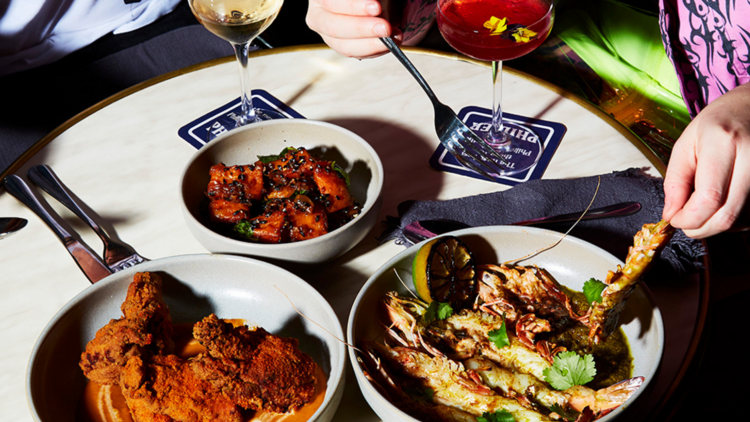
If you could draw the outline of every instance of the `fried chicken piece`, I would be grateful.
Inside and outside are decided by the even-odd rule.
[[[250,204],[252,200],[258,200],[262,199],[263,193],[263,170],[264,166],[261,162],[257,162],[253,165],[243,165],[227,166],[222,163],[212,166],[209,171],[210,179],[207,189],[206,194],[212,201],[219,199],[239,203]]]
[[[325,165],[316,165],[314,169],[314,181],[318,188],[324,201],[327,212],[332,213],[347,208],[353,204],[353,199],[350,194],[345,180],[338,172],[332,169],[330,163],[324,162]]]
[[[122,370],[120,381],[120,387],[133,417],[136,422],[164,422],[168,421],[187,422],[242,422],[240,408],[208,382],[197,377],[186,360],[173,355],[156,355],[145,361],[139,356],[132,356]]]
[[[172,326],[168,308],[162,298],[162,280],[157,274],[145,272],[136,274],[133,282],[129,285],[126,298],[121,307],[123,318],[113,320],[96,332],[95,338],[88,343],[79,363],[86,377],[93,381],[105,384],[117,384],[122,368],[131,357],[149,353],[157,353],[172,350]]]
[[[235,327],[212,314],[193,326],[193,335],[207,350],[207,354],[202,354],[190,362],[191,366],[198,377],[208,381],[221,391],[234,402],[245,408],[257,410],[267,410],[279,413],[285,413],[300,407],[311,399],[315,390],[315,364],[311,358],[298,349],[298,340],[283,338],[273,335],[261,328],[250,329],[246,326]]]
[[[208,206],[209,214],[209,219],[213,222],[233,224],[250,218],[250,207],[246,204],[229,201],[221,199],[217,199],[210,202]]]
[[[287,219],[282,200],[273,200],[268,203],[262,214],[249,220],[252,224],[252,237],[257,240],[264,243],[279,243],[286,242],[289,238]]]
[[[285,178],[290,179],[311,178],[313,166],[315,165],[316,161],[305,148],[290,148],[284,155],[277,160],[268,164],[269,171],[279,171]]]
[[[314,238],[328,233],[328,219],[325,210],[321,204],[315,203],[308,197],[304,195],[297,195],[294,200],[287,201],[285,208],[287,218],[291,225],[290,234],[290,239],[294,242]]]

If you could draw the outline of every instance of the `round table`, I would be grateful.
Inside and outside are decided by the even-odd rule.
[[[178,136],[178,128],[239,96],[237,65],[231,57],[191,67],[150,80],[120,93],[83,112],[48,135],[7,170],[23,177],[32,165],[49,164],[69,188],[142,255],[151,258],[207,252],[188,232],[178,205],[178,181],[184,165],[196,149]],[[397,214],[396,206],[407,199],[448,199],[506,189],[503,185],[432,170],[427,162],[439,143],[435,134],[432,107],[420,87],[391,55],[360,61],[342,57],[322,45],[258,51],[252,54],[253,87],[265,90],[307,118],[332,122],[355,132],[369,142],[381,157],[386,175],[380,219]],[[90,284],[59,242],[36,216],[4,191],[0,195],[0,215],[28,218],[28,227],[0,242],[0,287],[3,297],[0,312],[0,331],[5,353],[0,362],[0,420],[18,422],[31,420],[24,395],[26,366],[34,343],[49,320],[64,304]],[[504,81],[504,108],[512,113],[566,124],[567,131],[543,178],[573,178],[638,167],[658,176],[665,167],[635,136],[605,113],[543,81],[506,69]],[[643,418],[660,414],[693,360],[705,319],[707,278],[696,275],[666,286],[650,286],[664,317],[667,336],[665,356],[651,393],[637,404]],[[353,300],[367,278],[404,247],[391,242],[379,244],[376,238],[382,228],[378,224],[363,242],[340,258],[299,274],[328,299],[345,327]],[[442,101],[456,110],[469,105],[487,106],[492,103],[489,66],[455,55],[413,48],[405,50]],[[378,419],[363,399],[349,367],[346,390],[335,421],[366,421]],[[94,233],[59,203],[49,202],[94,250],[101,251],[101,243]]]

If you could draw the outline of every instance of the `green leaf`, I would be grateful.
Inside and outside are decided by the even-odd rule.
[[[253,235],[253,223],[248,220],[243,220],[236,223],[233,227],[233,231],[241,236],[251,240],[257,240]]]
[[[449,303],[438,303],[438,309],[437,313],[438,319],[443,320],[450,317],[453,313],[453,309]]]
[[[451,316],[453,312],[451,305],[448,303],[444,303],[433,301],[428,307],[424,315],[425,322],[430,323],[438,319],[443,320]]]
[[[583,385],[593,380],[596,372],[593,356],[588,354],[581,356],[572,351],[568,351],[557,354],[554,359],[552,367],[546,368],[543,372],[546,381],[554,388],[558,390],[566,390],[576,385]]]
[[[606,289],[607,285],[601,281],[594,278],[592,278],[584,283],[583,288],[583,292],[586,298],[590,305],[594,302],[602,303],[602,292]]]
[[[344,180],[348,188],[350,185],[350,178],[347,172],[340,166],[334,161],[332,161],[331,164],[331,169],[337,172]]]
[[[476,418],[477,422],[515,422],[515,418],[511,413],[505,410],[500,410],[493,413],[484,412],[482,416]]]
[[[498,348],[502,348],[511,344],[510,343],[507,333],[505,318],[503,318],[503,321],[499,329],[496,329],[489,332],[488,335],[489,340],[493,342],[494,345]]]
[[[551,411],[556,413],[566,420],[572,422],[576,420],[581,413],[576,411],[571,408],[565,409],[560,406],[554,403],[550,408]]]
[[[296,152],[297,150],[296,148],[292,147],[286,147],[277,155],[258,156],[259,162],[260,160],[263,164],[267,164],[280,159],[288,153],[291,152]]]

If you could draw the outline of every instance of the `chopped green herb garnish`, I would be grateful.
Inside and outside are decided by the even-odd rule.
[[[243,220],[236,223],[233,228],[234,232],[241,236],[251,240],[256,240],[253,234],[253,223],[248,220]]]
[[[296,152],[297,150],[296,148],[292,147],[286,147],[277,155],[258,156],[259,161],[260,161],[265,164],[267,164],[280,159],[290,152]]]
[[[332,161],[331,164],[331,169],[332,169],[338,173],[343,178],[348,188],[350,185],[350,178],[347,172],[340,166],[334,161]]]
[[[430,323],[438,319],[443,320],[451,316],[453,313],[452,307],[449,303],[445,303],[435,301],[431,302],[426,311],[424,316],[425,322]]]
[[[491,342],[498,348],[502,348],[511,344],[510,343],[507,333],[505,318],[505,313],[503,316],[503,321],[499,329],[492,330],[488,333],[488,337]]]
[[[554,388],[558,390],[566,390],[576,385],[583,385],[593,380],[596,372],[593,356],[588,354],[581,356],[571,350],[566,352],[562,352],[555,356],[552,367],[544,369],[543,374],[546,381]]]
[[[482,416],[476,418],[477,422],[515,422],[514,416],[509,412],[505,410],[500,410],[493,413],[484,412]]]
[[[588,302],[591,304],[595,302],[600,303],[602,302],[602,292],[606,289],[607,285],[601,281],[594,278],[592,278],[584,283],[583,288],[583,292]]]

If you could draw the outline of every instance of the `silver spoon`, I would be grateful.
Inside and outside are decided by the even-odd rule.
[[[27,225],[27,220],[22,218],[12,217],[10,218],[0,218],[0,240],[10,236]]]

